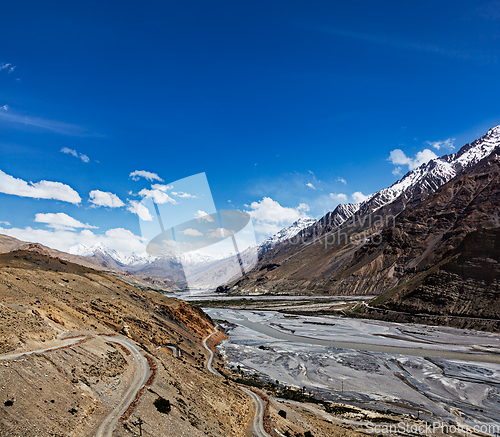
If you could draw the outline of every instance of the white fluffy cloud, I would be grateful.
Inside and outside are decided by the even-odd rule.
[[[339,177],[335,180],[342,183],[345,185],[347,184],[347,182],[344,178],[340,177]]]
[[[168,190],[173,189],[173,187],[172,185],[156,184],[152,184],[151,188],[163,191],[167,191]]]
[[[84,228],[88,229],[97,227],[85,224],[64,213],[36,213],[34,221],[38,223],[44,223],[51,227],[55,229],[61,229],[72,230],[76,228]]]
[[[208,222],[213,222],[214,220],[211,215],[207,215],[209,214],[201,210],[198,210],[195,214],[195,218],[200,219],[197,221],[204,220]]]
[[[316,189],[314,185],[311,183],[306,183],[306,187],[307,186],[315,190]]]
[[[136,181],[138,181],[141,177],[146,179],[150,181],[156,180],[162,182],[163,182],[163,179],[161,178],[155,173],[150,172],[142,170],[140,171],[136,170],[136,171],[129,173],[129,177]]]
[[[454,144],[454,140],[455,142],[456,138],[449,138],[443,141],[435,141],[437,142],[426,141],[426,143],[438,150],[442,149],[440,148],[444,148],[446,149],[451,150],[455,149]]]
[[[135,235],[129,230],[122,228],[114,228],[106,231],[104,235],[91,236],[89,231],[82,231],[85,232],[89,232],[88,237],[97,240],[97,242],[101,242],[106,246],[126,254],[129,254],[133,252],[139,253],[144,252],[146,248],[144,242],[146,238]]]
[[[13,72],[16,67],[9,63],[2,63],[0,66],[0,71],[6,69],[8,69],[8,72],[11,73]]]
[[[123,253],[129,256],[132,252],[141,253],[145,252],[144,238],[137,236],[127,229],[121,228],[116,228],[110,229],[103,234],[94,234],[90,229],[85,229],[79,232],[69,229],[34,229],[30,227],[22,229],[17,228],[5,229],[0,227],[0,233],[8,235],[19,239],[23,241],[40,243],[44,245],[64,252],[75,253],[75,250],[79,244],[83,244],[87,246],[93,246],[96,244],[101,243],[105,246]]]
[[[101,206],[113,208],[121,207],[125,205],[124,203],[117,195],[110,192],[105,192],[98,190],[94,190],[89,193],[89,202],[93,203],[96,207]]]
[[[90,160],[88,156],[81,153],[78,153],[76,150],[67,148],[68,147],[64,147],[59,151],[63,152],[61,153],[70,154],[82,160],[83,162],[88,163]]]
[[[199,198],[196,196],[188,193],[182,192],[172,192],[172,196],[173,195],[183,198]]]
[[[0,221],[0,225],[12,226],[11,225],[9,222],[5,221]]]
[[[153,219],[148,209],[142,204],[139,201],[131,200],[127,208],[127,210],[139,216],[139,218],[145,221],[152,221]]]
[[[0,192],[7,194],[14,195],[22,197],[26,197],[42,199],[53,199],[67,202],[75,204],[79,204],[81,201],[79,194],[69,186],[59,182],[53,182],[44,180],[35,183],[31,182],[27,182],[21,179],[9,175],[0,170]]]
[[[203,234],[197,230],[196,229],[188,228],[179,232],[185,234],[183,235],[196,236],[202,236]]]
[[[269,235],[277,232],[284,227],[288,226],[300,218],[307,216],[306,212],[311,208],[306,204],[302,203],[296,208],[285,207],[281,206],[278,202],[269,197],[265,197],[260,201],[251,203],[249,213],[253,220],[254,228],[257,233]]]
[[[371,196],[369,195],[365,195],[360,191],[359,191],[352,194],[352,197],[355,203],[359,203],[364,201],[368,199]]]
[[[397,166],[402,166],[407,165],[409,170],[413,170],[421,165],[426,163],[433,159],[437,158],[437,155],[429,149],[425,149],[417,153],[414,158],[407,157],[404,152],[400,149],[396,149],[391,151],[388,160],[393,164]]]
[[[347,195],[343,193],[330,193],[330,197],[335,200],[341,203],[347,203]]]
[[[170,197],[163,188],[154,188],[150,190],[146,189],[142,189],[139,193],[140,196],[145,197],[151,198],[157,204],[161,204],[170,203],[177,204],[176,200]]]

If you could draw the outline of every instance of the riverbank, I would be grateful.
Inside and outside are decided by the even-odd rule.
[[[500,355],[496,354],[499,350],[500,338],[498,334],[406,324],[395,324],[386,322],[329,317],[309,317],[293,316],[270,311],[255,311],[206,308],[206,312],[213,318],[230,322],[228,331],[230,338],[222,342],[219,348],[226,356],[228,366],[249,373],[255,373],[264,379],[307,390],[319,399],[377,411],[390,411],[397,414],[419,416],[429,422],[442,421],[470,427],[483,424],[498,423],[500,419]]]

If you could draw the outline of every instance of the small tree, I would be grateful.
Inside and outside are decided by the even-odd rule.
[[[159,412],[164,414],[168,414],[171,410],[171,406],[169,400],[166,400],[160,396],[154,401],[154,405]]]

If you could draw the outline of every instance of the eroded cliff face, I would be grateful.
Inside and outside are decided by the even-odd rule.
[[[371,317],[402,322],[417,322],[446,325],[460,328],[481,329],[498,332],[500,328],[500,228],[478,230],[468,234],[458,248],[447,253],[441,262],[427,270],[421,272],[411,280],[383,294],[372,303],[372,308],[368,308],[366,314]]]
[[[246,277],[232,284],[231,290],[238,292],[308,293],[340,295],[378,295],[410,280],[443,260],[446,253],[457,248],[468,234],[477,230],[499,227],[500,193],[500,170],[498,148],[492,154],[461,175],[450,181],[424,200],[411,208],[403,209],[402,198],[377,210],[375,216],[355,218],[328,234],[308,238],[305,242],[289,242],[264,257],[257,268]]]

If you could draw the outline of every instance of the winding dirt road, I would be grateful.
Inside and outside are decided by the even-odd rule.
[[[212,336],[218,332],[217,326],[216,326],[213,333],[206,337],[203,341],[203,345],[210,355],[207,363],[206,364],[207,370],[213,374],[218,376],[222,376],[216,371],[212,368],[213,358],[214,360],[214,354],[212,350],[207,346],[207,342]]]
[[[140,389],[144,386],[148,379],[150,374],[149,364],[144,356],[131,341],[125,338],[113,337],[108,337],[104,336],[104,338],[111,342],[118,343],[127,348],[131,353],[131,358],[135,361],[136,369],[134,373],[134,379],[126,392],[118,404],[108,415],[101,424],[97,432],[96,437],[111,437],[119,419],[134,400]]]
[[[265,410],[265,406],[263,400],[256,394],[252,391],[242,386],[239,386],[241,390],[245,392],[251,398],[254,403],[255,407],[255,414],[253,424],[253,432],[255,437],[272,437],[264,430],[263,419]]]
[[[260,397],[250,390],[240,385],[239,384],[239,388],[250,397],[253,402],[255,406],[255,412],[253,424],[253,431],[254,437],[271,437],[265,430],[263,425],[263,421],[265,409],[265,406],[263,401]],[[216,325],[214,332],[208,336],[203,340],[203,345],[210,355],[208,360],[206,364],[207,370],[213,374],[220,377],[221,375],[216,371],[212,367],[214,356],[213,351],[207,346],[207,342],[212,336],[218,332]]]
[[[70,339],[60,340],[59,344],[46,348],[29,351],[11,354],[4,355],[0,355],[0,360],[14,360],[19,358],[25,356],[36,354],[41,354],[62,348],[63,347],[68,347],[73,346],[82,341],[87,339],[87,335],[81,335],[83,336],[74,337]]]
[[[150,370],[148,362],[132,341],[127,338],[121,337],[102,335],[101,333],[101,338],[114,343],[118,343],[130,351],[130,358],[134,361],[135,369],[133,373],[134,379],[116,407],[105,417],[97,432],[96,437],[111,437],[119,419],[134,400],[137,394],[147,381],[150,375]],[[59,349],[65,347],[71,347],[81,343],[90,337],[86,333],[69,339],[60,339],[58,344],[47,348],[5,355],[0,355],[0,360],[14,360],[24,356],[41,354]]]

